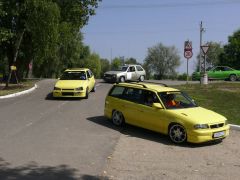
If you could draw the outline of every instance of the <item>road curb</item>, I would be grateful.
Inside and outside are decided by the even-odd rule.
[[[229,124],[230,126],[231,131],[232,130],[236,130],[240,131],[240,126],[239,125]]]
[[[0,96],[0,99],[3,99],[15,97],[25,94],[29,93],[33,91],[38,87],[36,83],[34,86],[35,87],[29,88],[31,89],[26,90],[16,93],[3,96]]]

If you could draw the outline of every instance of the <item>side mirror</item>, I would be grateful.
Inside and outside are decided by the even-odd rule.
[[[153,107],[157,109],[163,109],[163,106],[159,103],[153,103],[152,106]]]

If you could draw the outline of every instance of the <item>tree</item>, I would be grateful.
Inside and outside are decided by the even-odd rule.
[[[101,67],[100,58],[98,54],[94,53],[93,53],[91,54],[87,57],[87,58],[83,60],[83,65],[82,63],[81,67],[86,67],[90,69],[92,71],[96,78],[99,78],[100,77]]]
[[[111,65],[111,69],[119,69],[119,68],[122,64],[122,60],[119,58],[114,58],[112,61]]]
[[[95,14],[95,9],[100,1],[101,0],[21,0],[0,0],[0,47],[1,51],[0,62],[7,58],[8,64],[8,68],[11,64],[16,62],[19,71],[22,77],[23,72],[28,70],[28,63],[33,61],[33,71],[36,77],[51,77],[66,67],[70,67],[76,65],[81,58],[82,49],[82,37],[79,31],[88,21],[90,16]]]
[[[129,58],[125,60],[125,64],[139,64],[136,59],[131,57],[132,58]]]
[[[148,48],[148,52],[147,56],[144,61],[145,66],[149,71],[149,73],[156,73],[157,77],[157,79],[161,79],[168,75],[176,74],[175,68],[176,69],[180,64],[180,57],[178,54],[177,49],[173,46],[168,47],[163,45],[164,44],[160,43],[150,48]]]
[[[229,36],[228,40],[228,44],[224,46],[224,52],[220,54],[219,58],[220,60],[220,64],[223,65],[229,66],[236,69],[240,69],[240,30],[239,30],[235,32],[234,32],[232,36]]]
[[[212,42],[208,42],[209,47],[206,58],[206,68],[209,67],[215,66],[219,65],[220,61],[219,60],[219,56],[222,52],[223,54],[223,48],[221,44],[222,43]],[[199,69],[199,63],[197,63],[196,67],[196,71],[200,70]],[[196,62],[199,62],[200,55],[198,53],[197,58],[198,61]]]
[[[110,70],[110,63],[108,59],[102,59],[100,60],[101,66],[101,71],[100,76],[102,79],[105,72]]]

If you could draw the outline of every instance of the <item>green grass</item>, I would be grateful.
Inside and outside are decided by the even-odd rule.
[[[18,84],[9,84],[9,87],[7,88],[5,88],[5,84],[0,84],[0,96],[2,96],[15,93],[20,92],[24,90],[25,90],[29,89],[33,87],[37,81],[35,80],[29,80],[21,82],[17,85]]]
[[[178,86],[174,86],[177,88],[183,91],[188,93],[192,99],[194,99],[196,103],[200,106],[214,111],[225,116],[229,121],[229,123],[236,124],[240,125],[240,83],[223,82],[221,83],[212,83],[207,85],[193,84],[184,85]]]

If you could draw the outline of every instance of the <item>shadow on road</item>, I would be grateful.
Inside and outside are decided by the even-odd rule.
[[[45,98],[45,100],[58,101],[77,101],[84,100],[84,98],[73,97],[71,98],[72,97],[67,97],[55,98],[53,97],[52,92],[48,94],[47,94]]]
[[[33,162],[29,164],[22,166],[16,167],[12,167],[11,164],[0,158],[0,179],[3,180],[55,180],[104,180],[108,180],[109,178],[101,176],[95,176],[83,174],[84,175],[77,175],[77,169],[75,169],[71,168],[66,165],[62,165],[54,167],[48,166],[38,166],[37,163]]]
[[[222,142],[221,140],[214,141],[205,143],[198,144],[188,143],[179,144],[175,144],[171,141],[167,135],[165,135],[155,132],[145,129],[127,124],[125,126],[121,127],[117,127],[109,120],[106,117],[102,116],[98,116],[94,117],[90,117],[86,119],[88,120],[95,123],[105,127],[113,129],[125,135],[135,137],[152,141],[168,145],[184,147],[190,148],[194,148],[207,146],[216,145]]]

